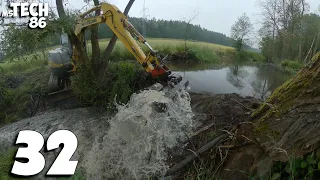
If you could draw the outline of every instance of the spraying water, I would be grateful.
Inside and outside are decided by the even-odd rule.
[[[186,139],[186,135],[192,131],[193,123],[193,115],[190,104],[190,96],[186,91],[182,90],[175,92],[174,96],[169,97],[165,95],[165,91],[145,90],[140,93],[132,95],[128,104],[124,105],[117,105],[118,113],[110,121],[110,128],[103,141],[104,146],[103,150],[105,155],[103,165],[106,172],[103,178],[126,179],[142,179],[150,177],[153,175],[163,176],[169,166],[166,163],[167,155],[166,150],[176,146]]]

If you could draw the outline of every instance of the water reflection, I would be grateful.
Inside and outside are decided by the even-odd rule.
[[[231,65],[231,66],[215,68],[211,67],[205,70],[192,70],[180,71],[182,70],[176,72],[189,79],[191,86],[191,92],[202,93],[222,94],[227,93],[237,93],[243,96],[253,96],[257,98],[264,99],[272,93],[276,88],[282,84],[292,76],[272,66],[267,65],[257,66],[249,66]]]

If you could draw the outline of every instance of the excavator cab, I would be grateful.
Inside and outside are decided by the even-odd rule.
[[[49,80],[49,86],[52,91],[57,91],[65,89],[66,87],[70,85],[69,80],[70,73],[73,69],[72,54],[72,46],[70,42],[66,33],[62,33],[60,37],[60,47],[57,48],[48,52],[49,66],[51,72]]]

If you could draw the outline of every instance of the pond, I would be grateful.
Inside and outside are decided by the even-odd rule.
[[[264,99],[270,95],[275,89],[281,85],[287,80],[292,77],[292,75],[279,69],[274,66],[270,65],[230,65],[222,67],[206,66],[202,65],[200,68],[180,65],[178,71],[174,71],[174,73],[178,73],[189,80],[191,88],[190,92],[201,93],[218,94],[235,93],[239,94],[243,96],[253,96],[260,99]],[[177,65],[175,65],[173,69],[177,69]]]

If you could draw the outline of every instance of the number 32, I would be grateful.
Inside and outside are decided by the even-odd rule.
[[[14,175],[29,176],[36,175],[42,171],[45,165],[45,159],[41,153],[39,152],[42,148],[44,144],[44,139],[42,135],[35,131],[25,130],[19,132],[17,139],[16,144],[27,144],[27,147],[20,147],[16,154],[16,158],[24,158],[28,159],[28,163],[22,163],[16,160],[15,161],[11,171]],[[58,148],[61,143],[65,145],[47,173],[47,175],[73,175],[75,171],[78,161],[70,161],[70,159],[77,147],[77,139],[75,135],[71,132],[67,130],[58,130],[50,135],[47,141],[46,147],[48,151]]]

